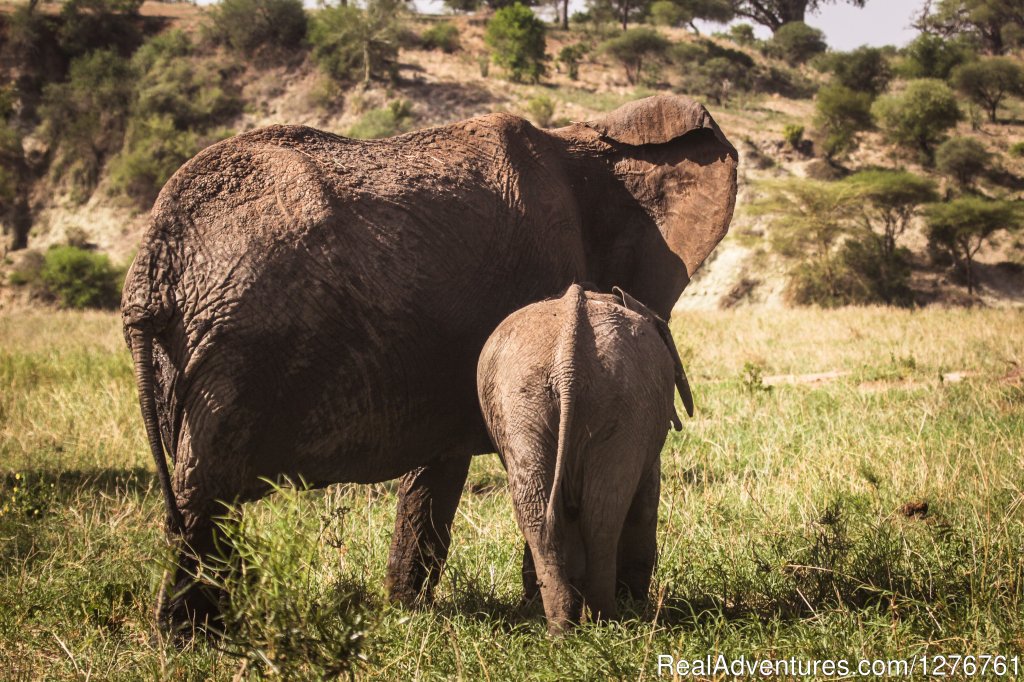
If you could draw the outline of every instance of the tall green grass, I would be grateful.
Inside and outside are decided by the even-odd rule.
[[[243,624],[221,641],[200,640],[180,650],[158,637],[151,612],[168,556],[160,531],[161,503],[138,418],[130,365],[114,314],[64,312],[0,318],[0,668],[8,678],[199,679],[336,677],[349,668],[357,679],[651,679],[657,677],[657,655],[825,658],[892,658],[930,653],[1021,654],[1024,628],[1024,518],[1024,385],[1024,314],[1009,311],[864,309],[681,313],[672,323],[694,390],[698,414],[664,446],[659,562],[649,607],[628,608],[621,623],[584,626],[561,641],[548,639],[539,604],[520,605],[519,568],[521,545],[500,465],[494,455],[476,458],[456,521],[450,561],[431,610],[411,611],[388,605],[382,583],[395,506],[394,484],[342,485],[308,493],[287,489],[246,509],[230,527],[236,554],[228,579],[233,617]],[[781,383],[777,376],[827,372],[841,373],[821,384]],[[961,382],[941,378],[952,372],[967,373]]]

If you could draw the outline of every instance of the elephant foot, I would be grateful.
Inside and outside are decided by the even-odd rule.
[[[198,635],[217,636],[223,631],[222,605],[227,597],[223,591],[207,584],[200,583],[190,576],[174,580],[173,584],[165,583],[159,595],[157,609],[157,621],[162,631],[178,643],[187,643]]]
[[[412,471],[401,479],[395,527],[387,565],[386,586],[390,601],[413,607],[429,604],[447,557],[450,540],[450,531],[464,483],[468,474],[470,456],[438,460],[433,464]]]

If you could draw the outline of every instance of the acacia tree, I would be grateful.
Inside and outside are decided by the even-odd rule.
[[[927,209],[928,238],[931,243],[948,252],[964,271],[969,295],[973,295],[975,284],[974,261],[977,254],[984,244],[992,240],[993,234],[1001,229],[1016,230],[1022,225],[1022,217],[1019,208],[1010,202],[990,200],[973,196],[966,196],[947,203],[934,204]]]
[[[843,2],[859,7],[863,7],[867,0],[732,0],[733,11],[735,15],[747,18],[769,28],[774,32],[784,25],[791,22],[804,22],[808,13],[815,13],[823,4],[839,2]]]
[[[852,187],[863,201],[859,205],[861,227],[873,234],[881,230],[880,251],[884,259],[891,260],[895,255],[899,238],[905,233],[912,219],[919,214],[920,206],[939,200],[935,183],[930,179],[904,171],[888,170],[870,170],[856,173],[843,181]]]
[[[768,217],[771,227],[771,244],[782,255],[798,259],[797,264],[790,274],[795,282],[801,280],[801,272],[811,268],[824,287],[823,297],[826,301],[839,299],[840,274],[834,248],[849,231],[851,222],[855,218],[860,189],[846,183],[835,183],[796,178],[786,180],[765,182],[759,186],[765,193],[748,205],[750,214]]]
[[[1016,60],[1006,57],[994,57],[967,63],[957,68],[952,75],[953,83],[958,90],[979,105],[985,108],[992,123],[997,122],[997,111],[1000,104],[1007,96],[1024,94],[1024,69]]]
[[[1019,0],[941,0],[935,5],[929,0],[925,5],[915,24],[919,30],[948,37],[963,35],[975,37],[987,53],[995,55],[1002,54],[1012,47],[1024,44],[1024,4]]]

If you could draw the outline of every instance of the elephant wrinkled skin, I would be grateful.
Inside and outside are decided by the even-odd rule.
[[[214,546],[219,503],[256,499],[268,491],[264,479],[301,478],[310,484],[383,481],[404,475],[387,575],[391,597],[408,603],[429,592],[447,554],[449,531],[471,456],[493,451],[476,398],[475,369],[480,349],[497,324],[515,309],[561,292],[575,280],[622,287],[665,318],[691,275],[728,230],[736,193],[737,153],[702,106],[683,97],[657,96],[629,104],[594,121],[546,131],[502,112],[380,141],[356,141],[299,126],[275,126],[242,134],[209,147],[184,165],[163,188],[124,287],[122,307],[125,334],[134,359],[144,421],[166,498],[169,533],[181,547],[180,569],[161,611],[164,621],[186,623],[216,612],[215,602],[191,586],[188,573]]]
[[[636,599],[646,599],[656,556],[656,533],[660,478],[660,455],[670,423],[680,426],[673,404],[674,382],[692,413],[692,399],[668,326],[626,293],[615,296],[587,293],[578,285],[572,285],[562,298],[535,303],[516,312],[500,324],[484,345],[478,365],[478,395],[487,428],[506,468],[517,520],[527,542],[551,633],[560,633],[580,620],[584,602],[596,618],[616,618],[615,592],[618,583]]]

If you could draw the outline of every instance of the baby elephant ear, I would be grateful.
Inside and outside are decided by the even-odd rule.
[[[619,297],[623,306],[630,310],[638,313],[653,320],[657,329],[673,360],[675,372],[675,383],[681,397],[688,416],[693,417],[694,413],[694,404],[689,384],[670,330],[666,322],[642,303],[631,296],[619,287],[613,287],[613,293]],[[677,430],[682,430],[677,418],[673,423]]]
[[[603,136],[620,143],[635,146],[666,143],[696,130],[709,129],[724,141],[724,136],[704,106],[689,98],[676,95],[659,95],[631,102],[611,112],[603,118],[585,124]]]

